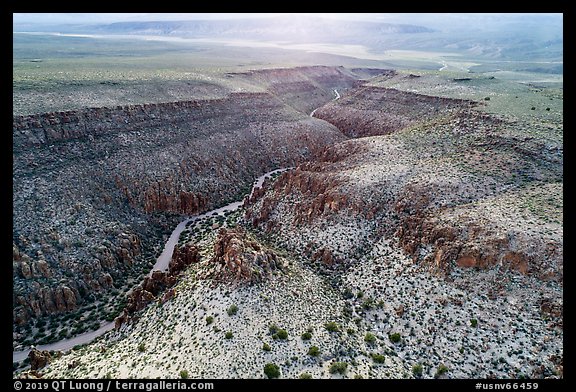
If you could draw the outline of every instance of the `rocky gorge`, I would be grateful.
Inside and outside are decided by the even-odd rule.
[[[84,127],[86,115],[58,114],[76,119],[75,131],[46,132],[51,116],[15,117],[15,132],[19,133],[17,178],[30,196],[35,179],[50,175],[52,181],[86,167],[61,165],[80,151],[75,140],[99,140],[92,147],[101,158],[103,170],[83,176],[87,189],[97,189],[79,210],[79,218],[105,219],[104,211],[126,211],[115,216],[114,225],[123,229],[106,239],[123,244],[123,250],[108,253],[122,265],[137,265],[158,233],[145,236],[145,230],[165,224],[178,214],[195,214],[219,206],[246,190],[249,180],[275,167],[295,166],[252,191],[238,212],[209,216],[189,224],[180,236],[167,272],[154,271],[128,293],[115,329],[97,341],[59,356],[33,375],[41,377],[177,377],[183,374],[206,378],[264,378],[267,364],[277,364],[281,378],[563,378],[563,159],[561,102],[554,107],[546,94],[526,88],[518,94],[555,108],[540,114],[509,115],[495,99],[477,99],[498,89],[482,80],[463,91],[457,81],[442,79],[434,74],[365,70],[368,80],[353,79],[354,71],[338,68],[313,67],[290,70],[260,70],[226,75],[255,83],[263,91],[230,94],[229,98],[102,110],[103,128]],[[24,274],[39,283],[61,277],[49,251],[44,264],[30,256],[38,246],[27,234],[13,244],[16,279],[35,299],[40,294],[30,290]],[[61,300],[53,300],[55,312],[65,312],[76,286],[62,281]],[[32,318],[27,301],[15,308],[25,323]],[[137,143],[148,147],[137,159],[127,153]],[[48,152],[50,144],[64,143],[63,156]],[[100,269],[110,274],[112,286],[118,281],[118,268]],[[48,165],[32,165],[32,152],[46,160]],[[111,119],[120,119],[131,131],[119,131]],[[338,88],[342,99],[332,100],[331,90]],[[66,201],[67,193],[60,191],[58,202]],[[63,216],[52,208],[48,217]],[[63,249],[58,255],[79,255]],[[29,200],[19,195],[20,207]],[[107,139],[108,150],[98,150]],[[80,291],[75,304],[85,299]]]
[[[100,317],[115,317],[121,309],[124,294],[153,264],[152,259],[162,237],[181,214],[191,215],[206,211],[239,197],[254,177],[277,167],[291,166],[311,158],[326,145],[345,138],[336,128],[287,106],[283,95],[295,91],[289,86],[305,84],[295,89],[310,96],[311,105],[330,98],[332,89],[352,85],[353,77],[337,68],[313,67],[303,70],[278,70],[276,81],[284,88],[274,87],[268,92],[231,93],[227,98],[93,108],[38,114],[14,116],[13,127],[14,196],[13,261],[15,342],[30,342],[49,339],[45,320],[38,326],[33,322],[48,316],[52,319],[52,332],[65,337],[78,332],[69,328],[53,329],[69,320],[69,313],[98,303],[101,311],[92,315],[91,322]],[[74,317],[85,319],[85,308]]]

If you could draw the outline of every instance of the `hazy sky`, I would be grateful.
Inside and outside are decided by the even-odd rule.
[[[123,21],[145,21],[178,20],[219,19],[266,17],[281,15],[290,15],[294,17],[305,15],[313,15],[330,18],[387,22],[421,24],[433,26],[445,25],[451,23],[483,23],[487,21],[496,22],[518,21],[525,17],[539,15],[561,21],[561,14],[489,14],[485,13],[469,14],[442,13],[436,14],[405,14],[359,13],[319,13],[315,14],[303,13],[279,14],[263,13],[130,13],[14,13],[13,18],[13,23],[41,23],[58,24],[65,23],[78,24],[109,23]]]
[[[563,14],[550,14],[476,13],[460,14],[454,13],[282,13],[152,13],[15,13],[12,20],[17,27],[14,31],[26,31],[30,24],[40,26],[65,24],[77,25],[106,24],[117,22],[159,21],[178,20],[204,20],[250,18],[263,18],[275,16],[279,16],[296,21],[303,16],[314,16],[339,20],[379,22],[398,24],[406,24],[422,26],[443,33],[459,35],[462,31],[478,35],[496,33],[503,34],[507,31],[525,31],[528,36],[535,36],[544,31],[548,38],[552,31],[554,39],[562,36],[563,26]],[[32,26],[31,30],[38,29]]]
[[[107,23],[123,21],[149,21],[172,20],[225,19],[267,17],[281,15],[316,15],[331,18],[337,18],[370,20],[379,20],[387,14],[367,14],[349,13],[333,14],[327,13],[323,14],[293,13],[276,14],[272,13],[16,13],[12,15],[14,23]]]

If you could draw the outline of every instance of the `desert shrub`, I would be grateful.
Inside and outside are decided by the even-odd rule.
[[[299,376],[299,379],[312,379],[312,375],[309,373],[305,373],[307,372],[303,373]]]
[[[146,343],[142,342],[138,345],[138,351],[140,352],[144,352],[146,349],[145,344]]]
[[[264,343],[262,347],[262,350],[267,351],[271,351],[271,346],[269,344],[265,343]]]
[[[269,327],[269,333],[273,335],[277,333],[279,329],[275,324],[271,324]]]
[[[363,301],[362,306],[365,310],[370,310],[374,308],[375,304],[373,299],[369,298],[368,298]]]
[[[413,375],[418,378],[422,376],[423,372],[423,368],[422,364],[415,364],[414,366],[413,364],[412,371]]]
[[[346,362],[335,362],[330,365],[329,370],[330,373],[334,374],[336,373],[343,374],[346,372],[348,365]]]
[[[206,319],[206,325],[210,325],[214,320],[214,317],[212,316],[207,316]]]
[[[319,355],[320,351],[318,347],[316,346],[311,346],[308,351],[308,355],[315,357],[317,357]]]
[[[115,320],[116,317],[112,314],[108,314],[105,318],[105,319],[107,322],[111,322]]]
[[[470,321],[470,325],[475,328],[475,326],[476,328],[478,323],[477,319],[471,319]]]
[[[189,378],[189,374],[187,370],[181,370],[179,374],[181,376],[179,377],[183,379],[187,379]]]
[[[310,340],[312,336],[313,335],[309,332],[306,332],[302,334],[301,337],[302,340]]]
[[[347,289],[344,289],[343,294],[342,292],[344,298],[347,299],[353,298],[354,296],[353,292],[349,288],[345,288]]]
[[[287,339],[288,335],[287,331],[285,329],[281,329],[276,333],[275,337],[276,335],[278,339],[285,340]]]
[[[369,332],[367,332],[364,338],[365,342],[372,344],[376,342],[376,336],[373,334]]]
[[[341,329],[340,328],[338,324],[334,322],[329,322],[325,324],[325,328],[330,332],[337,332]]]
[[[436,371],[435,376],[435,378],[437,378],[449,371],[448,367],[443,364],[440,364]]]
[[[401,338],[401,335],[398,333],[394,333],[389,335],[389,338],[391,342],[396,343],[400,342]]]
[[[264,372],[266,376],[270,379],[277,378],[280,376],[280,370],[278,366],[274,364],[270,363],[266,363],[264,367]]]
[[[227,310],[227,314],[230,316],[236,315],[238,310],[238,309],[237,305],[233,304]]]
[[[375,353],[370,355],[375,363],[379,363],[381,364],[385,362],[385,356],[381,354]]]
[[[225,334],[225,338],[228,339],[232,339],[233,335],[234,334],[230,331],[227,331]]]

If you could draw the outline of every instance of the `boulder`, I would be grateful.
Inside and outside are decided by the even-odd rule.
[[[43,368],[51,361],[52,357],[48,351],[40,351],[33,347],[28,356],[30,362],[31,370],[33,371],[38,370]]]

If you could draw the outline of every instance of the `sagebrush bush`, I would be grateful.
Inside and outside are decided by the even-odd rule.
[[[320,351],[318,347],[316,346],[311,346],[308,351],[308,355],[315,357],[317,357],[319,355]]]
[[[376,342],[376,336],[369,332],[367,332],[364,338],[365,342],[372,344]]]
[[[278,366],[272,363],[267,363],[264,367],[264,372],[266,376],[270,379],[277,378],[280,376],[280,370]]]
[[[330,373],[334,374],[337,373],[344,374],[347,370],[348,364],[345,362],[335,362],[331,364],[329,368]]]

